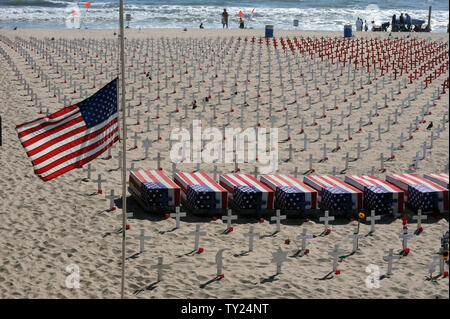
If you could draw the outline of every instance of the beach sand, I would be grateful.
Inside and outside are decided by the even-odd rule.
[[[301,243],[294,238],[306,228],[309,234],[320,234],[324,227],[317,217],[308,222],[303,218],[289,218],[283,223],[280,233],[274,234],[275,226],[267,220],[262,224],[255,218],[239,218],[230,234],[223,234],[226,224],[212,218],[189,215],[181,220],[181,228],[174,230],[175,220],[146,213],[130,198],[128,211],[134,211],[127,237],[126,264],[125,298],[377,298],[449,298],[449,279],[438,278],[435,283],[426,280],[431,257],[440,247],[440,239],[448,227],[448,214],[430,216],[424,224],[424,232],[409,241],[410,255],[393,262],[393,274],[379,282],[379,288],[366,288],[367,265],[378,265],[381,276],[386,273],[387,265],[383,260],[390,247],[397,253],[403,248],[397,234],[402,228],[402,221],[388,217],[378,224],[374,235],[361,238],[358,252],[339,263],[341,274],[325,279],[332,270],[332,258],[328,254],[337,242],[349,254],[352,249],[352,234],[358,222],[339,218],[331,224],[331,234],[308,240],[309,255],[295,258]],[[0,229],[0,298],[120,298],[122,234],[116,232],[121,226],[121,208],[109,213],[109,202],[105,197],[112,190],[121,195],[121,174],[116,158],[105,160],[106,152],[90,163],[94,171],[90,182],[83,181],[87,174],[80,169],[73,170],[49,182],[43,182],[35,174],[15,131],[15,126],[42,116],[5,58],[0,54],[0,110],[2,118],[2,145],[0,149]],[[188,118],[181,123],[185,129],[201,113],[204,127],[209,126],[225,69],[230,68],[218,112],[217,127],[222,129],[231,106],[229,98],[239,57],[243,53],[231,126],[239,127],[246,70],[251,69],[244,126],[252,128],[255,124],[258,42],[250,65],[251,37],[264,37],[264,30],[201,30],[163,29],[141,30],[127,29],[127,65],[133,64],[127,82],[127,104],[136,105],[127,121],[130,126],[127,142],[128,165],[134,162],[135,168],[156,169],[155,156],[161,152],[163,170],[172,177],[168,137],[171,130],[178,127],[179,117],[184,115],[184,105],[188,106]],[[448,69],[435,80],[404,110],[397,123],[377,141],[377,125],[386,128],[386,120],[409,94],[420,88],[420,80],[403,89],[407,73],[401,76],[402,94],[397,95],[398,81],[386,79],[385,88],[381,88],[382,76],[371,84],[371,99],[367,102],[366,88],[359,90],[359,75],[356,81],[357,94],[352,96],[352,81],[347,82],[346,68],[339,87],[329,95],[324,78],[326,73],[330,83],[335,83],[320,58],[316,58],[315,74],[323,91],[322,102],[313,103],[310,110],[302,111],[306,124],[311,124],[313,111],[320,117],[323,104],[333,106],[335,94],[341,100],[345,88],[349,102],[339,101],[339,110],[327,110],[327,117],[316,119],[326,133],[330,116],[338,122],[341,111],[347,112],[349,103],[357,108],[359,96],[363,96],[362,106],[318,142],[309,142],[307,151],[294,153],[294,158],[288,162],[288,146],[279,75],[281,70],[289,113],[292,146],[299,151],[304,147],[295,104],[289,105],[295,98],[289,80],[287,59],[280,48],[280,65],[271,46],[273,109],[279,129],[279,173],[291,173],[297,166],[300,173],[308,170],[307,156],[312,153],[316,160],[321,157],[323,143],[334,149],[336,133],[347,139],[346,124],[351,123],[353,132],[357,131],[360,116],[365,120],[375,104],[384,105],[384,96],[394,86],[396,101],[389,101],[389,108],[379,110],[379,116],[374,116],[372,125],[364,126],[361,133],[352,133],[353,140],[341,142],[341,151],[328,153],[328,161],[314,164],[315,174],[330,174],[334,165],[340,172],[344,167],[343,158],[347,151],[354,158],[358,141],[364,149],[368,132],[374,137],[371,150],[361,152],[361,159],[351,163],[346,174],[367,174],[375,165],[377,176],[408,172],[413,158],[431,134],[425,129],[432,120],[435,128],[448,110],[448,92],[438,99],[412,139],[405,141],[403,149],[395,151],[395,160],[385,162],[386,173],[378,173],[380,152],[389,157],[391,142],[398,146],[398,137],[402,132],[407,136],[409,127],[421,110],[448,76]],[[77,61],[78,71],[50,48],[46,51],[62,66],[67,75],[84,88],[82,97],[70,87],[42,55],[24,48],[66,98],[68,105],[84,99],[84,92],[90,95],[111,80],[117,66],[117,54],[106,64],[103,56],[96,57],[93,49],[68,53]],[[117,39],[116,30],[2,29],[0,35],[14,41],[16,36],[28,41],[32,38],[83,39],[101,42],[105,39]],[[6,52],[37,96],[45,111],[54,112],[63,107],[19,53],[1,41],[0,47]],[[448,130],[446,126],[415,172],[420,175],[445,171],[449,155]],[[164,74],[163,49],[155,52],[154,59],[161,58],[161,100],[156,100],[157,64],[151,67],[152,81],[148,81],[142,73],[150,63],[151,49],[144,68],[146,46],[141,49],[132,40],[154,39],[155,50],[162,36],[165,40],[168,75]],[[202,80],[200,66],[205,69],[213,50],[228,53],[212,89],[212,98],[203,113],[201,99],[207,95],[215,67],[210,67],[196,97],[199,106],[194,112],[191,108],[191,92],[197,92],[196,83]],[[268,55],[263,38],[260,125],[269,129],[267,71]],[[424,39],[448,43],[448,35],[439,33],[401,34],[354,32],[355,38],[371,38],[392,39],[396,37]],[[188,89],[184,100],[181,87],[189,85],[185,74],[179,79],[178,60],[174,64],[174,79],[169,79],[167,89],[163,77],[172,75],[168,45],[173,56],[184,54],[194,88]],[[298,102],[304,108],[309,105],[298,69],[302,67],[306,79],[310,77],[306,58],[300,55],[300,65],[292,65]],[[303,38],[342,37],[342,32],[275,31],[275,37]],[[80,269],[80,289],[66,288],[67,266],[75,263]],[[193,231],[197,222],[207,234],[200,239],[203,254],[186,255],[194,248]],[[270,261],[278,246],[288,253],[288,262],[283,264],[281,274],[275,276],[277,266]],[[156,283],[156,270],[150,268],[161,255],[172,268],[163,274],[163,281]],[[209,282],[216,277],[215,255],[222,248],[227,248],[223,255],[225,279]],[[255,250],[247,255],[248,240],[244,235],[252,224],[263,237],[255,240]],[[133,238],[143,229],[152,238],[146,241],[144,253],[136,256],[140,243]],[[144,151],[140,146],[145,136],[154,139],[148,160],[142,160]],[[233,172],[235,164],[217,163],[218,173]],[[103,185],[103,194],[97,194],[96,174],[108,179]],[[239,164],[241,172],[253,174],[255,163]],[[307,81],[313,102],[320,98],[312,81]],[[317,126],[304,126],[311,140],[317,137]],[[196,164],[178,164],[178,171],[195,171]],[[133,148],[133,132],[142,132],[138,150]],[[214,165],[201,163],[200,171],[212,174]],[[151,116],[151,132],[146,134],[144,120]],[[161,123],[162,140],[158,142],[155,129]],[[361,224],[361,234],[368,234],[371,225]],[[136,109],[141,109],[141,125],[136,125]],[[116,156],[122,145],[115,143],[111,155]],[[175,114],[175,98],[180,98],[180,112]],[[145,113],[147,99],[152,103],[150,114]],[[83,66],[91,79],[81,79]],[[156,104],[161,104],[160,118],[156,119]],[[104,72],[108,69],[108,76],[98,74],[102,62]],[[95,72],[97,88],[92,88],[92,76]],[[173,80],[178,82],[175,95],[171,86]],[[95,60],[99,63],[96,70],[88,65]],[[171,126],[167,125],[169,112],[173,112]],[[238,36],[242,38],[239,49],[235,50]],[[142,92],[143,103],[140,107],[138,93]],[[82,54],[88,54],[89,59],[81,61]],[[165,101],[165,93],[169,93],[169,106]],[[131,101],[131,89],[134,85],[135,95]],[[197,61],[202,54],[209,58]],[[415,230],[415,222],[411,222],[410,228]],[[380,86],[375,94],[375,82]],[[291,245],[284,244],[289,237]],[[196,48],[201,43],[203,51]]]

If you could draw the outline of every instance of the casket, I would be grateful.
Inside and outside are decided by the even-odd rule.
[[[381,179],[374,176],[360,175],[362,176],[353,175],[345,176],[345,182],[355,187],[363,192],[363,207],[369,211],[374,210],[376,214],[386,214],[391,211],[395,214],[399,214],[403,212],[405,206],[404,191],[393,185]]]
[[[449,200],[448,197],[448,189],[442,187],[422,177],[412,174],[394,174],[386,176],[387,181],[397,186],[405,192],[406,200],[407,204],[414,210],[420,209],[424,212],[435,211],[433,210],[448,211]]]
[[[224,209],[228,207],[227,191],[205,173],[198,172],[188,173],[184,173],[180,172],[175,175],[174,180],[176,184],[180,186],[181,190],[182,198],[188,204],[191,209],[205,210]]]
[[[344,212],[348,213],[359,210],[363,207],[362,192],[356,188],[331,175],[318,175],[314,176],[305,176],[303,182],[315,189],[319,195],[319,200],[323,208],[331,212]]]
[[[220,176],[220,184],[229,192],[229,197],[239,209],[246,210],[254,210],[258,211],[264,209],[272,209],[274,205],[274,191],[252,176],[248,174],[238,174],[232,173],[230,174],[224,174]]]
[[[290,175],[280,174],[274,175],[262,175],[259,180],[275,192],[275,198],[276,208],[283,210],[295,210],[301,212],[317,208],[317,200],[318,194],[316,190]]]
[[[128,188],[131,194],[147,209],[153,209],[163,207],[171,207],[180,205],[180,187],[178,186],[160,170],[144,170],[131,170],[129,178],[129,186]]]

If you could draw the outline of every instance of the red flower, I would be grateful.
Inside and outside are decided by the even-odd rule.
[[[260,223],[264,223],[264,219],[262,218],[260,218]]]
[[[127,224],[125,228],[127,229],[125,230],[129,230],[130,228],[131,227]]]
[[[423,227],[421,225],[418,229],[419,232],[422,232],[423,231]]]
[[[215,221],[217,220],[217,217],[214,217],[212,218],[214,222]]]
[[[309,249],[305,249],[305,254],[309,254],[310,252],[310,250]]]
[[[306,219],[306,222],[310,222],[310,219]]]
[[[199,248],[198,251],[198,253],[200,253],[204,252],[204,249],[203,248]]]
[[[288,238],[286,241],[285,239],[285,244],[288,245],[290,244],[290,240]]]
[[[409,254],[410,250],[409,248],[405,248],[405,250],[404,250],[406,254]]]
[[[219,277],[221,279],[223,279],[225,277],[224,274],[220,274]]]
[[[443,278],[444,276],[444,278],[449,276],[449,272],[448,271],[444,271]]]
[[[339,275],[340,274],[340,270],[338,268],[335,272],[336,275]]]
[[[165,218],[167,219],[171,216],[169,214],[165,214]]]
[[[230,232],[234,231],[233,230],[233,227],[229,227],[228,230]]]
[[[329,233],[331,233],[331,229],[327,228],[326,232]]]

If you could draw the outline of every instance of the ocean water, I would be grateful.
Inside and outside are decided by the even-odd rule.
[[[373,20],[376,24],[391,21],[392,14],[409,13],[412,18],[428,20],[428,7],[433,6],[431,24],[433,32],[446,32],[449,21],[449,0],[424,0],[420,1],[402,0],[366,1],[332,0],[261,0],[257,1],[179,0],[150,1],[146,0],[124,0],[125,12],[131,14],[130,27],[175,28],[198,28],[202,22],[206,28],[221,28],[221,13],[225,7],[230,15],[229,28],[238,28],[238,12],[243,11],[246,26],[255,29],[263,29],[265,25],[272,24],[275,29],[330,30],[343,30],[343,25],[348,24],[354,25],[358,16],[369,23],[369,29]],[[92,0],[89,8],[84,5],[88,1],[61,0],[0,0],[0,28],[9,28],[16,27],[23,28],[38,27],[63,28],[67,27],[66,20],[75,11],[83,28],[118,28],[118,8],[119,0]],[[299,27],[293,27],[293,19],[299,20]]]

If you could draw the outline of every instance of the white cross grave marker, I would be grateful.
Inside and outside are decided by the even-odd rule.
[[[176,212],[175,213],[171,213],[170,216],[171,217],[176,219],[176,227],[177,229],[180,228],[180,217],[186,217],[186,213],[182,212],[180,212],[180,207],[178,206],[176,207],[175,208]]]

